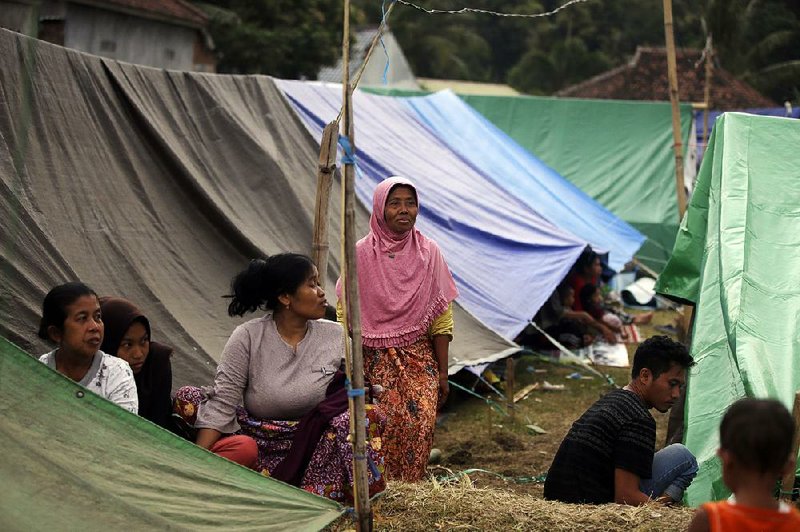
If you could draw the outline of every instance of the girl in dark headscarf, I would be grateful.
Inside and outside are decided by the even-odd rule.
[[[102,317],[105,327],[105,333],[101,350],[126,361],[131,366],[138,391],[139,415],[166,429],[172,430],[171,414],[172,410],[171,392],[172,378],[170,356],[173,348],[151,341],[151,331],[149,321],[134,304],[122,298],[104,297],[100,299]]]

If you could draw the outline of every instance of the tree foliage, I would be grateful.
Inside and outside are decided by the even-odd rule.
[[[451,15],[430,15],[401,4],[396,7],[389,22],[417,76],[506,83],[525,93],[548,94],[630,60],[637,46],[665,46],[662,2],[658,0],[591,0],[570,7],[551,17],[532,19],[495,17],[481,14]],[[703,48],[708,31],[714,34],[720,64],[778,101],[797,99],[800,76],[800,3],[796,0],[672,0],[676,43],[680,47]],[[418,4],[428,8],[457,9],[466,6],[503,12],[534,13],[552,10],[567,0],[419,0]],[[360,0],[359,4],[375,23],[379,20],[379,2]],[[474,35],[472,39],[451,40],[449,35]]]
[[[506,83],[525,93],[548,94],[630,60],[637,46],[664,46],[664,26],[661,0],[591,0],[570,6],[554,16],[533,19],[498,17],[474,13],[454,15],[427,14],[403,4],[396,5],[388,21],[417,76]],[[213,0],[201,5],[211,15],[211,32],[219,53],[219,71],[237,73],[261,73],[290,78],[315,78],[320,66],[335,64],[341,53],[342,0]],[[675,38],[679,47],[703,48],[708,32],[713,35],[718,63],[777,101],[800,100],[800,0],[673,0]],[[439,9],[479,8],[508,13],[539,13],[561,7],[567,0],[414,0],[418,5]],[[388,7],[390,0],[352,0],[353,12],[351,25],[380,22],[382,4]]]
[[[712,35],[721,64],[728,70],[744,79],[773,99],[779,102],[789,100],[800,101],[800,2],[784,0],[706,0],[704,7],[702,21],[704,27]]]
[[[287,78],[315,78],[321,66],[335,64],[341,53],[342,19],[342,6],[340,0],[213,0],[199,5],[210,17],[210,31],[218,53],[218,71],[229,73],[258,73]]]

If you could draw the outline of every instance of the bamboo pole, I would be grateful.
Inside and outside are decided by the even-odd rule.
[[[679,98],[675,47],[673,29],[672,0],[663,0],[665,35],[666,40],[669,86],[669,91],[672,110],[673,136],[675,157],[676,185],[679,221],[683,218],[686,208],[686,197],[684,185],[683,160],[683,154],[680,121]]]
[[[355,170],[352,160],[346,160],[344,166],[342,191],[344,207],[344,245],[343,268],[345,283],[343,291],[347,308],[345,316],[345,331],[349,326],[352,333],[351,363],[349,365],[349,377],[353,391],[364,390],[364,374],[361,332],[360,307],[358,292],[358,276],[355,251]],[[349,396],[351,425],[354,435],[352,439],[353,450],[354,492],[356,527],[359,532],[368,532],[372,530],[372,517],[369,497],[366,455],[365,395]],[[343,47],[343,111],[342,134],[346,136],[354,153],[355,149],[353,120],[352,93],[349,77],[350,51],[349,41],[350,25],[350,0],[344,0]]]
[[[686,208],[686,194],[684,186],[684,168],[680,118],[678,83],[677,74],[676,55],[673,29],[672,0],[663,0],[665,37],[667,52],[667,58],[670,100],[672,109],[672,119],[675,162],[676,187],[679,221],[682,221]],[[679,327],[679,339],[685,343],[689,337],[689,326],[691,319],[692,307],[686,306],[680,320]]]
[[[338,122],[331,122],[323,129],[317,175],[317,183],[312,251],[312,259],[319,271],[320,283],[324,285],[327,278],[327,269],[329,245],[328,240],[328,216],[331,190],[336,164],[338,129]]]
[[[781,489],[783,498],[791,501],[796,473],[796,464],[798,453],[800,450],[800,392],[796,392],[793,408],[793,414],[795,425],[795,432],[790,457],[793,467],[786,473],[782,479],[782,485]]]
[[[710,33],[707,38],[705,50],[705,72],[704,95],[703,132],[702,142],[704,147],[704,153],[706,147],[709,134],[709,113],[711,102],[711,89],[713,70],[713,53],[712,36]]]

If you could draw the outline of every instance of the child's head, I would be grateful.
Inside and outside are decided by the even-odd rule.
[[[596,285],[590,283],[583,286],[580,291],[579,297],[582,307],[586,310],[598,308],[602,305],[602,295],[599,289]]]
[[[720,425],[720,448],[718,452],[723,464],[723,479],[728,487],[735,491],[742,472],[770,478],[774,480],[784,473],[789,462],[795,426],[793,418],[783,404],[773,399],[761,399],[745,398],[734,403],[727,411]]]
[[[559,296],[560,300],[562,304],[565,308],[572,308],[574,301],[574,296],[575,296],[573,287],[566,281],[562,281],[557,288],[557,292]]]

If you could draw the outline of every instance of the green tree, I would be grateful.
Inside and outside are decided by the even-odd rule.
[[[228,73],[256,73],[288,78],[315,78],[321,66],[335,64],[341,54],[342,12],[341,0],[217,0],[198,5],[210,16],[210,32],[216,46],[218,57],[218,71]]]
[[[705,5],[702,20],[705,30],[711,34],[721,63],[726,69],[741,77],[778,102],[786,100],[800,101],[800,3],[789,0],[708,0]]]
[[[509,72],[508,79],[511,86],[523,92],[534,94],[549,94],[563,87],[604,71],[611,66],[611,61],[600,52],[590,52],[583,40],[573,37],[557,43],[547,52],[535,49],[528,52],[521,59]]]

